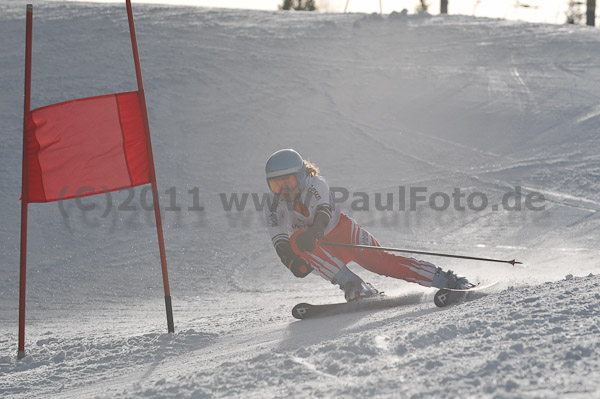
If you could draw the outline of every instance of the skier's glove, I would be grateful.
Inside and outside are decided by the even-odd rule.
[[[323,238],[325,230],[330,220],[330,212],[328,206],[321,206],[317,208],[317,213],[314,219],[313,224],[308,227],[306,231],[300,233],[296,238],[296,245],[300,251],[312,252],[315,248],[315,241]]]
[[[323,237],[323,232],[319,230],[309,228],[305,231],[300,233],[296,238],[296,243],[300,251],[307,252],[312,252],[315,248],[315,241]]]
[[[313,269],[312,266],[305,261],[301,257],[296,257],[290,261],[290,263],[286,265],[294,275],[299,278],[302,278],[306,276],[311,273]]]
[[[276,246],[276,251],[280,258],[283,264],[297,277],[302,278],[309,274],[314,269],[307,263],[298,255],[293,251],[289,241],[282,241]]]

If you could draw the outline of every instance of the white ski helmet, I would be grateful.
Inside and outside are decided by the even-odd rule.
[[[270,190],[275,194],[279,194],[282,188],[290,190],[297,186],[304,190],[306,182],[306,167],[304,161],[299,153],[292,149],[282,149],[272,154],[267,161],[265,169],[267,182]]]

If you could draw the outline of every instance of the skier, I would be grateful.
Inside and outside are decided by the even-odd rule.
[[[319,240],[336,243],[380,246],[376,239],[351,218],[340,211],[339,206],[334,200],[326,180],[320,176],[318,168],[301,157],[299,153],[291,149],[282,149],[272,154],[266,163],[266,178],[271,194],[271,206],[264,209],[269,232],[275,249],[283,264],[297,277],[302,278],[314,271],[322,277],[343,289],[347,301],[379,295],[378,291],[370,284],[366,283],[346,266],[349,262],[354,261],[367,270],[382,275],[420,284],[427,287],[446,288],[470,288],[474,286],[466,278],[457,276],[451,271],[445,271],[431,263],[388,253],[381,250],[371,250],[343,247],[336,247],[320,245]]]

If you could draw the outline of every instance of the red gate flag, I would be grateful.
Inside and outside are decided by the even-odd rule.
[[[20,262],[18,359],[25,358],[25,344],[28,204],[32,202],[48,202],[96,194],[151,183],[153,202],[164,289],[168,332],[174,333],[174,325],[158,191],[152,149],[146,104],[131,4],[131,0],[125,0],[137,82],[138,91],[112,94],[69,101],[31,110],[32,39],[33,35],[33,5],[27,4],[26,28],[23,133]]]
[[[26,202],[47,202],[96,194],[88,191],[81,193],[81,188],[85,187],[105,191],[113,191],[129,187],[150,183],[150,177],[146,138],[138,92],[128,92],[68,101],[36,109],[30,112],[25,133],[26,148],[27,180]]]

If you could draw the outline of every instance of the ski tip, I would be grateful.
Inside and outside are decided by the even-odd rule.
[[[297,319],[301,319],[300,320],[305,318],[308,312],[308,310],[313,306],[307,303],[300,303],[296,305],[295,305],[292,310],[292,316]]]
[[[447,289],[440,289],[434,296],[434,304],[438,307],[442,308],[447,306],[452,303],[456,302],[456,301],[460,295],[464,295],[467,291],[454,291]]]

